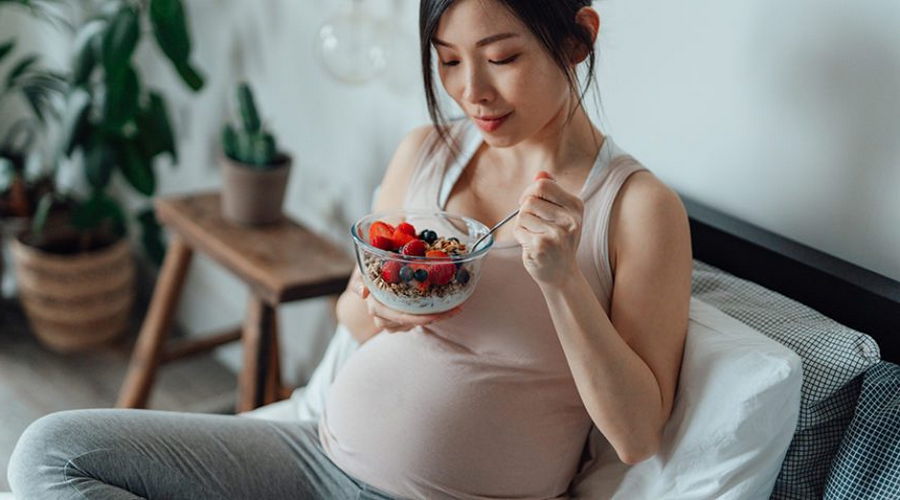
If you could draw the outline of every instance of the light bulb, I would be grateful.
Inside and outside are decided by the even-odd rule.
[[[330,75],[344,83],[363,83],[374,77],[386,67],[387,63],[384,40],[377,21],[365,11],[361,0],[350,0],[348,4],[336,15],[330,19],[320,28],[316,43],[316,50],[319,60]]]

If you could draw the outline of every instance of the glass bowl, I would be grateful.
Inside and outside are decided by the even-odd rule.
[[[358,264],[366,285],[372,295],[383,304],[400,311],[412,314],[434,314],[447,311],[463,303],[471,296],[479,279],[484,258],[493,246],[493,236],[486,237],[475,253],[468,253],[472,244],[489,231],[488,227],[472,218],[441,211],[425,211],[397,209],[367,215],[355,223],[351,228]]]

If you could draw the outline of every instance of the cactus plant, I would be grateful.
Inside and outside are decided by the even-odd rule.
[[[226,155],[233,160],[258,169],[265,170],[280,165],[276,141],[273,135],[263,127],[251,88],[248,83],[244,82],[238,85],[237,96],[241,121],[237,126],[230,123],[226,124],[223,131],[223,146]]]

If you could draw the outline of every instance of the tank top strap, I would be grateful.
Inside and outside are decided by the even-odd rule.
[[[621,150],[608,135],[606,140],[610,142],[609,152],[610,158],[607,168],[603,169],[594,179],[589,179],[590,185],[586,186],[584,198],[586,207],[586,212],[590,212],[592,220],[583,226],[582,241],[592,241],[600,243],[592,245],[593,251],[592,261],[595,267],[601,286],[610,298],[614,279],[611,264],[608,234],[612,208],[618,193],[626,181],[633,173],[648,169],[630,155]]]
[[[465,120],[450,122],[447,129],[448,137],[452,145],[446,144],[435,129],[431,131],[421,147],[404,199],[403,206],[407,208],[428,209],[443,208],[453,184],[471,158],[480,143],[478,142],[473,150],[472,145],[475,141],[470,131],[465,125]]]

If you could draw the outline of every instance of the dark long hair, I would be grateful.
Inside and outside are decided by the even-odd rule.
[[[495,0],[507,8],[531,31],[564,74],[573,92],[578,95],[578,105],[580,106],[586,92],[594,80],[595,72],[595,51],[590,30],[576,22],[576,14],[581,8],[591,6],[593,0]],[[447,121],[437,100],[434,73],[432,62],[432,43],[441,17],[455,0],[421,0],[419,24],[421,57],[425,94],[430,117],[444,143],[450,145],[447,134]],[[586,62],[585,83],[583,87],[579,86],[577,71],[570,60],[574,48],[582,45],[587,52]]]

